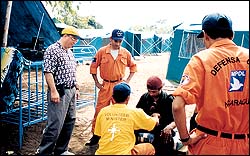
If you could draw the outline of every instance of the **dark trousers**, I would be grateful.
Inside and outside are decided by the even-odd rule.
[[[152,143],[155,148],[156,153],[155,154],[155,155],[160,156],[173,156],[174,154],[173,145],[174,147],[174,142],[172,138],[171,137],[171,141],[167,143],[166,143],[164,139],[160,137],[156,137],[153,142],[154,143]]]

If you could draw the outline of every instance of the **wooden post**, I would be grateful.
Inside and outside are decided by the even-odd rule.
[[[12,5],[12,1],[8,1],[6,11],[5,24],[4,28],[3,41],[2,47],[6,47],[7,45],[8,34],[9,24],[11,12]]]

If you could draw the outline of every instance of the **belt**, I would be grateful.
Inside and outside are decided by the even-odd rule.
[[[74,85],[70,87],[65,86],[64,88],[67,89],[71,89],[75,87],[75,85]]]
[[[117,80],[109,80],[103,79],[104,81],[112,83],[117,82],[123,79],[121,78]]]
[[[233,139],[234,136],[234,139],[245,139],[246,137],[246,135],[244,134],[233,134],[221,132],[220,137],[225,138]],[[217,131],[206,128],[200,125],[197,125],[197,129],[208,134],[212,135],[217,136],[219,132]],[[249,138],[249,134],[247,134],[248,139]]]

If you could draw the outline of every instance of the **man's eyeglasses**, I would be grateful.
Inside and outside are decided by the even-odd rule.
[[[71,35],[67,35],[73,40],[71,41],[77,41],[79,39]]]

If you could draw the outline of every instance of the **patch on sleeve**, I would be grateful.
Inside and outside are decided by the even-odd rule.
[[[92,61],[92,63],[95,63],[96,62],[96,58],[93,58]]]
[[[246,70],[233,70],[235,71],[231,71],[230,81],[229,90],[227,91],[231,92],[238,91],[243,91],[244,85],[246,74]]]
[[[181,86],[185,85],[189,83],[190,79],[189,75],[184,74],[181,79],[180,84]]]

